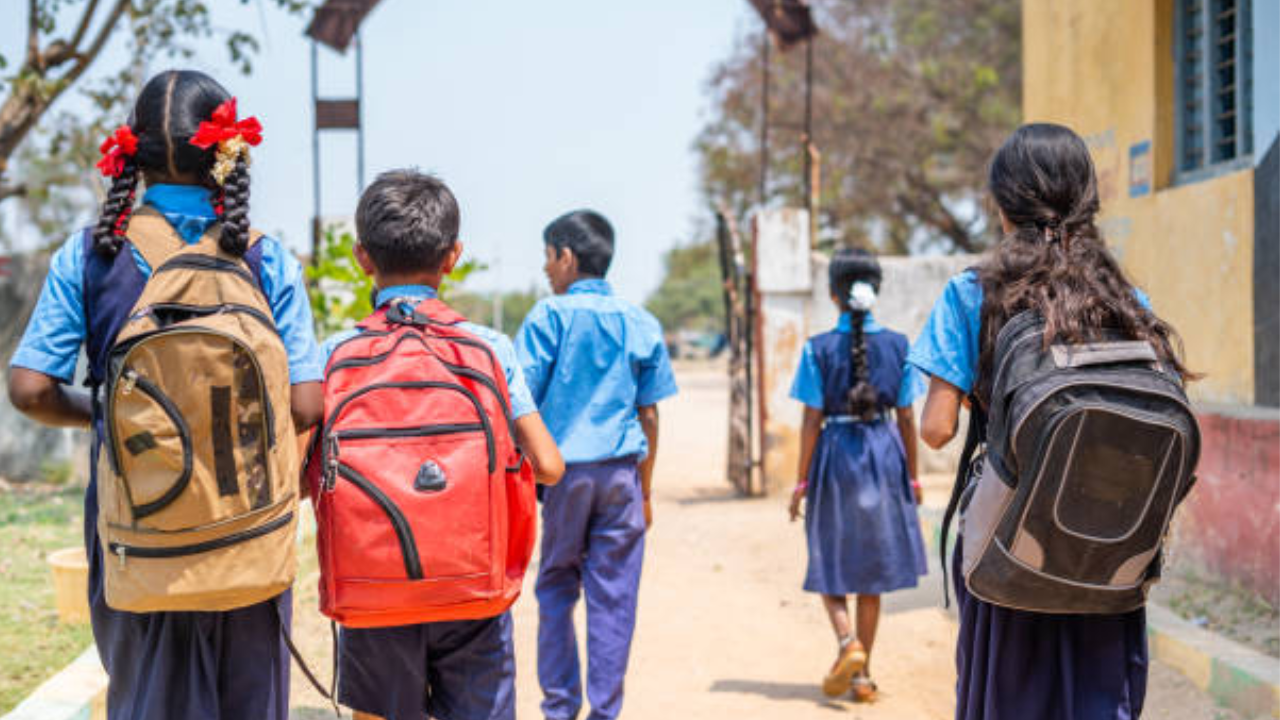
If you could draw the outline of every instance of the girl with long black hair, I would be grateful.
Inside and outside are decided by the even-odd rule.
[[[921,436],[930,447],[941,448],[956,435],[960,407],[969,402],[985,408],[989,401],[995,340],[1006,322],[1022,311],[1037,310],[1046,321],[1046,342],[1083,343],[1095,339],[1103,328],[1119,329],[1133,339],[1148,341],[1167,365],[1187,377],[1175,331],[1151,312],[1145,296],[1131,284],[1106,246],[1094,221],[1100,206],[1096,173],[1086,145],[1072,130],[1059,125],[1033,124],[1020,127],[996,153],[990,166],[989,189],[998,211],[1003,237],[975,268],[950,280],[907,360],[932,378],[921,425]],[[973,597],[964,586],[957,541],[952,572],[959,611],[957,720],[1135,720],[1140,714],[1146,689],[1148,660],[1143,609],[1120,615],[1049,615],[996,606]]]
[[[916,478],[915,422],[912,407],[916,385],[903,366],[908,347],[907,337],[880,326],[871,315],[883,276],[877,258],[862,250],[843,249],[833,255],[828,273],[831,296],[841,314],[836,329],[810,338],[805,345],[790,395],[805,405],[798,476],[789,511],[793,522],[799,515],[802,501],[808,501],[805,522],[809,559],[804,589],[821,595],[839,645],[836,659],[823,681],[823,692],[832,697],[851,692],[856,701],[870,701],[877,690],[870,678],[869,659],[875,641],[882,593],[915,586],[928,569],[916,510],[921,490]],[[856,595],[856,620],[851,622],[846,596]],[[896,424],[890,421],[890,410],[896,415]]]
[[[82,345],[89,357],[89,385],[97,390],[106,374],[108,352],[153,270],[127,236],[141,185],[146,185],[138,211],[164,219],[174,244],[191,246],[217,232],[218,255],[233,263],[245,262],[271,310],[275,327],[287,352],[294,427],[306,430],[319,418],[322,367],[299,262],[276,240],[265,236],[254,240],[249,229],[249,148],[261,141],[261,127],[254,118],[238,119],[235,99],[213,79],[196,71],[165,71],[150,80],[139,95],[130,118],[103,143],[99,170],[112,181],[96,225],[72,235],[54,255],[39,301],[11,363],[9,394],[16,408],[45,424],[93,428],[91,475],[86,493],[84,534],[89,562],[89,598],[95,642],[110,679],[106,707],[111,720],[240,720],[244,718],[287,719],[290,659],[280,630],[291,622],[291,592],[235,610],[200,612],[124,612],[109,607],[104,596],[102,543],[98,534],[97,459],[103,448],[102,402],[70,387]]]

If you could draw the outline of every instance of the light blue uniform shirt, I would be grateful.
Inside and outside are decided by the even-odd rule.
[[[498,331],[465,320],[456,326],[482,339],[489,345],[502,368],[506,379],[513,419],[517,419],[537,411],[524,377],[515,349],[508,337]],[[436,289],[424,285],[406,285],[389,287],[379,291],[375,299],[378,308],[398,299],[420,301],[437,297]],[[360,330],[352,329],[335,334],[325,341],[322,350],[325,365],[338,344],[355,336]]]
[[[801,358],[790,391],[790,397],[802,403],[808,407],[820,410],[824,409],[824,396],[821,372],[814,353],[811,340],[807,340],[803,348]],[[909,407],[926,390],[924,379],[912,366],[908,365],[905,370],[896,403],[896,407]],[[863,328],[864,334],[876,334],[885,330],[869,312],[864,319]],[[836,330],[843,333],[850,333],[852,328],[852,317],[850,313],[842,313],[838,319]]]
[[[967,271],[953,277],[945,287],[942,295],[936,303],[921,333],[909,351],[907,362],[924,373],[947,382],[967,394],[972,392],[977,376],[980,355],[981,317],[983,290],[975,273]],[[1145,293],[1135,288],[1135,293],[1143,306],[1150,309],[1150,302]]]
[[[75,232],[53,255],[44,286],[23,337],[11,361],[11,366],[34,370],[67,382],[72,381],[81,347],[85,338],[83,233]],[[288,355],[291,384],[321,380],[323,368],[314,331],[310,306],[300,263],[274,238],[263,236],[259,241],[262,245],[261,285]],[[209,190],[198,186],[157,184],[148,188],[142,202],[160,212],[188,244],[195,244],[216,219]],[[139,253],[131,247],[134,260],[144,277],[150,277],[151,269]]]
[[[567,464],[587,463],[631,456],[642,458],[648,455],[648,443],[639,422],[637,408],[649,406],[676,394],[677,389],[660,324],[650,313],[614,296],[608,283],[598,278],[576,281],[565,294],[539,300],[526,317],[516,338],[517,351],[534,399]]]

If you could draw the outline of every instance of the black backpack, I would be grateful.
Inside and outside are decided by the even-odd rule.
[[[1200,448],[1199,428],[1177,373],[1162,364],[1151,344],[1107,333],[1097,343],[1045,346],[1043,319],[1035,312],[1025,312],[1012,318],[998,335],[988,412],[973,401],[970,426],[954,491],[944,518],[941,547],[946,568],[946,532],[957,507],[961,512],[962,574],[970,594],[995,605],[1043,613],[1120,613],[1140,608],[1160,571],[1160,552],[1174,512],[1193,484]]]

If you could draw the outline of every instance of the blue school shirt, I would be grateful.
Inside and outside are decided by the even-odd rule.
[[[482,339],[489,345],[504,372],[508,388],[513,419],[521,418],[538,410],[532,399],[514,348],[507,336],[493,329],[464,320],[456,326]],[[420,301],[437,297],[437,290],[426,285],[402,285],[379,290],[375,299],[376,306],[380,308],[398,299]],[[338,344],[355,336],[360,329],[352,329],[335,334],[323,343],[322,350],[325,365]]]
[[[907,362],[924,373],[945,381],[967,394],[973,391],[979,366],[983,289],[974,271],[965,271],[950,280],[936,303],[922,331],[909,352]],[[1143,307],[1150,309],[1150,301],[1146,294],[1135,288],[1135,293]]]
[[[84,250],[82,232],[76,232],[55,252],[38,302],[10,364],[42,373],[70,383],[73,379],[79,353],[86,336],[84,301]],[[296,384],[321,380],[323,367],[314,331],[310,306],[300,263],[274,238],[263,236],[258,242],[262,244],[261,287],[271,309],[280,336],[287,351],[291,383]],[[187,244],[195,244],[216,220],[210,190],[198,186],[157,184],[148,188],[141,202],[160,212]],[[150,277],[151,269],[138,251],[130,246],[136,264],[144,277]]]
[[[797,368],[790,391],[790,397],[802,403],[808,407],[820,410],[824,409],[824,391],[822,375],[813,345],[813,338],[809,338],[803,347],[800,362]],[[923,379],[912,367],[906,366],[896,397],[896,407],[909,407],[925,390]],[[863,328],[864,335],[881,334],[885,330],[869,312],[864,319]],[[835,331],[847,334],[851,332],[852,318],[850,313],[843,313],[839,318]]]
[[[534,399],[567,464],[586,463],[631,456],[642,458],[648,455],[648,443],[639,422],[637,408],[652,405],[676,394],[677,388],[660,324],[650,313],[614,296],[608,283],[598,278],[576,281],[565,294],[539,300],[526,317],[516,338],[517,351]]]

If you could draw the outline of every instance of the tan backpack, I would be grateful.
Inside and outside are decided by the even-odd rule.
[[[196,245],[187,245],[157,212],[143,208],[128,223],[128,240],[154,270],[110,351],[103,404],[104,450],[98,458],[99,531],[104,554],[106,601],[111,608],[133,612],[226,610],[247,606],[278,595],[291,585],[295,572],[295,520],[298,497],[298,458],[291,412],[288,359],[267,302],[246,262],[219,250],[220,223],[211,227]]]

